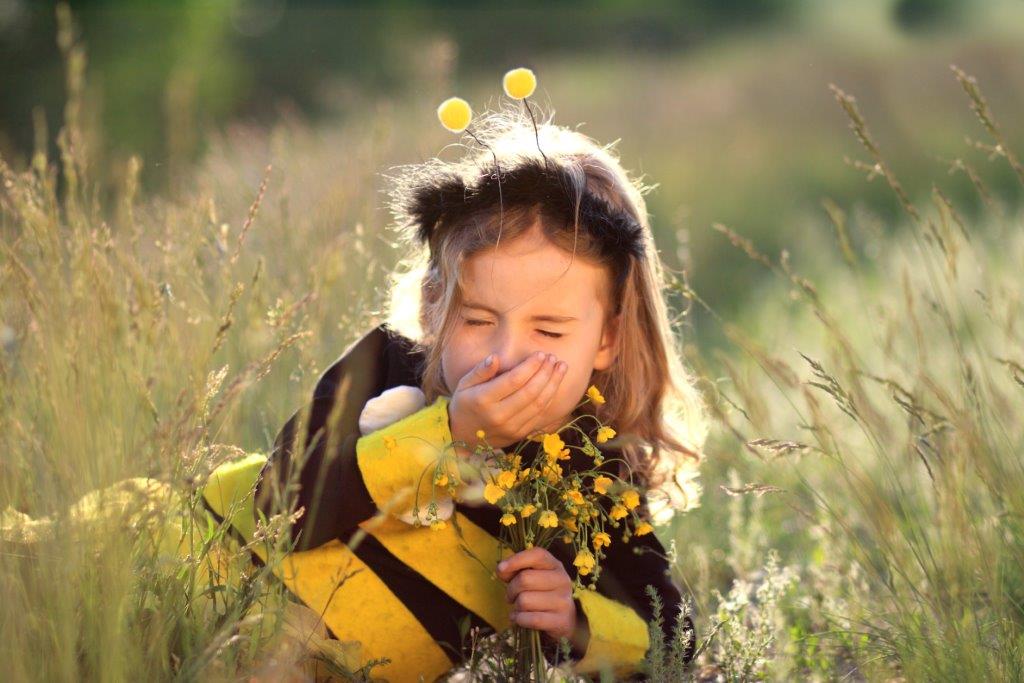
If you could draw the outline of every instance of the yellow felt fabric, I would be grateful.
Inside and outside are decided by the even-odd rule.
[[[649,647],[648,625],[640,615],[630,606],[588,589],[574,591],[574,596],[578,598],[588,621],[590,632],[589,642],[584,657],[574,665],[574,671],[581,673],[596,673],[606,666],[619,676],[637,670]]]
[[[323,614],[324,624],[342,641],[361,641],[358,657],[360,667],[375,658],[388,657],[392,662],[372,669],[371,673],[395,681],[417,681],[421,673],[432,673],[428,681],[452,667],[450,659],[414,616],[379,577],[344,544],[335,540],[316,548],[288,554],[273,571],[294,595],[316,612]],[[213,472],[202,494],[212,510],[230,522],[245,539],[250,539],[255,529],[253,496],[255,484],[266,458],[258,453],[239,460],[226,463]],[[266,549],[258,543],[252,549],[266,562]]]
[[[360,666],[373,659],[387,657],[391,662],[372,669],[370,675],[383,677],[392,682],[417,681],[422,673],[429,681],[451,668],[452,662],[443,650],[384,582],[343,543],[335,540],[316,548],[288,555],[282,562],[282,569],[278,574],[290,590],[315,612],[322,613],[325,625],[342,641],[360,641]]]
[[[224,463],[212,472],[203,491],[203,495],[209,507],[219,516],[237,529],[243,538],[250,540],[253,536],[255,529],[254,496],[255,485],[260,472],[266,461],[266,456],[259,453],[252,453],[241,459]],[[265,549],[257,548],[261,559],[265,559]]]
[[[445,445],[452,441],[449,425],[447,408],[449,397],[439,396],[434,403],[382,428],[361,437],[356,442],[357,461],[367,489],[378,509],[397,516],[413,508],[414,499],[420,508],[425,508],[433,495],[439,498],[447,495],[446,489],[433,484],[431,465],[436,463]]]

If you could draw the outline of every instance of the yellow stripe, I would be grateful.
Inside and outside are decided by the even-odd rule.
[[[506,584],[492,573],[498,562],[512,555],[511,549],[500,547],[497,539],[457,510],[444,529],[435,530],[425,526],[418,528],[390,517],[378,517],[361,524],[390,552],[462,605],[483,619],[497,631],[510,627],[509,614],[510,606],[506,601]],[[461,547],[462,543],[466,545],[487,567],[466,554]],[[466,541],[460,539],[452,521],[457,520]]]
[[[644,659],[649,646],[648,625],[640,615],[630,606],[588,589],[574,591],[587,617],[590,631],[589,643],[585,655],[574,667],[575,672],[597,672],[609,666],[615,674],[620,676],[637,670]]]
[[[357,462],[367,490],[378,509],[397,516],[411,509],[416,499],[422,507],[434,494],[440,497],[445,495],[445,490],[433,484],[432,471],[427,471],[431,464],[436,464],[444,446],[452,440],[448,424],[447,397],[439,396],[434,403],[382,428],[360,437],[356,442]]]
[[[416,618],[392,592],[384,582],[343,543],[335,540],[314,549],[293,553],[285,558],[278,574],[291,591],[313,610],[324,614],[324,622],[341,641],[359,640],[362,645],[360,656],[363,664],[374,658],[388,657],[392,662],[371,669],[371,676],[381,676],[392,682],[417,681],[422,673],[429,682],[452,667],[451,661]],[[332,592],[341,580],[341,585],[332,596]]]
[[[289,590],[311,609],[324,614],[324,622],[340,640],[359,640],[362,645],[360,657],[361,666],[375,658],[388,657],[392,662],[372,669],[370,674],[384,677],[391,681],[417,681],[421,673],[430,681],[451,668],[451,661],[416,618],[391,591],[384,582],[343,543],[335,540],[316,548],[288,555],[272,569]],[[266,458],[258,453],[236,461],[227,463],[214,470],[202,493],[211,509],[234,526],[244,539],[251,539],[255,530],[253,493],[255,484]],[[252,549],[266,563],[266,548],[257,543]]]

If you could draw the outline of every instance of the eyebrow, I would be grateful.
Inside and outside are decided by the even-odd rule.
[[[579,320],[575,317],[569,316],[562,316],[546,314],[531,315],[530,321],[537,321],[558,323],[569,322]],[[500,315],[500,313],[494,309],[485,305],[473,302],[464,302],[463,306],[469,308],[477,309],[486,311],[495,315]]]

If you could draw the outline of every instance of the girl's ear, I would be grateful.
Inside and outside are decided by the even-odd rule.
[[[615,359],[616,343],[620,325],[621,313],[612,318],[603,328],[601,342],[594,360],[594,369],[600,371],[606,370]]]
[[[422,244],[427,245],[435,228],[442,217],[465,204],[466,185],[461,175],[454,172],[440,172],[435,176],[430,178],[411,192],[404,209],[406,220],[415,224],[417,237]]]

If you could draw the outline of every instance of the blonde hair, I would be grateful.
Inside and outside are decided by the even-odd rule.
[[[681,350],[662,293],[667,285],[651,232],[643,194],[652,189],[629,177],[611,150],[618,140],[602,147],[580,132],[539,120],[536,128],[517,104],[473,120],[474,137],[489,149],[482,152],[470,151],[458,162],[445,162],[435,158],[419,164],[395,167],[399,172],[386,175],[395,227],[411,251],[398,265],[389,283],[387,325],[415,341],[424,352],[423,391],[431,403],[439,394],[450,395],[441,371],[441,350],[454,331],[461,300],[463,264],[472,255],[495,245],[495,241],[513,240],[538,224],[547,240],[574,256],[620,273],[604,323],[620,315],[614,360],[607,369],[594,372],[592,379],[607,401],[591,410],[620,434],[615,441],[634,474],[642,477],[648,487],[669,486],[678,467],[694,466],[703,458],[701,451],[708,429],[705,409],[693,377],[681,361]],[[585,196],[632,225],[635,232],[619,238],[636,242],[635,251],[626,258],[613,247],[610,256],[608,238],[580,229],[580,205]],[[514,194],[498,185],[498,201],[469,210],[461,209],[482,182],[508,177],[523,169],[558,169],[558,176],[541,175],[538,185]],[[544,178],[557,178],[569,186],[558,189],[569,199],[576,211],[567,225],[545,203],[550,187],[541,187]]]

